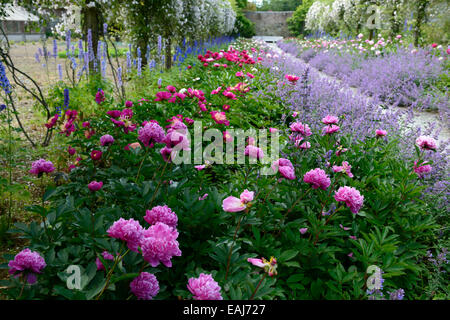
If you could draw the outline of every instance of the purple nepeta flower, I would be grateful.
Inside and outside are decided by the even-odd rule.
[[[14,258],[14,260],[10,260],[8,264],[9,268],[9,274],[19,276],[24,272],[29,284],[34,284],[37,279],[36,274],[42,272],[46,265],[44,258],[39,255],[39,253],[31,251],[31,250],[27,248],[18,253]]]
[[[130,288],[132,293],[140,300],[150,300],[158,294],[159,290],[159,284],[155,275],[147,272],[141,272],[139,276],[134,279],[130,284]]]
[[[389,294],[389,300],[403,300],[404,296],[404,290],[400,288],[400,289],[397,290],[392,292],[388,292]]]

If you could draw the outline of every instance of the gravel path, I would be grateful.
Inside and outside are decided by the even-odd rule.
[[[437,123],[442,125],[442,129],[439,134],[437,138],[439,144],[444,144],[448,147],[450,139],[450,129],[446,124],[445,126],[446,121],[441,120],[438,113],[421,111],[414,111],[413,123],[403,123],[402,126],[407,127],[411,125],[416,128],[422,128],[422,132],[429,123],[437,122]],[[275,44],[270,42],[268,45],[272,50],[280,55],[288,56],[292,59],[295,59],[309,66],[311,70],[314,70],[319,76],[338,83],[342,83],[342,81],[336,78],[326,74],[318,70],[307,63],[301,59],[291,54],[284,51]],[[359,88],[355,87],[350,87],[346,85],[342,85],[342,91],[351,90],[354,96],[361,96],[365,98],[370,101],[372,98],[360,92]],[[381,109],[380,107],[381,112],[385,112],[389,109]],[[389,106],[389,108],[398,108],[400,107]]]

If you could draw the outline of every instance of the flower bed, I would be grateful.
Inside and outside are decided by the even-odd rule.
[[[439,154],[432,138],[423,137],[408,145],[398,143],[396,113],[374,113],[373,104],[343,92],[334,84],[318,78],[293,61],[283,60],[246,43],[237,43],[231,48],[199,55],[196,66],[188,59],[184,71],[156,91],[133,101],[114,102],[109,91],[99,90],[96,97],[97,110],[89,116],[70,109],[47,125],[61,125],[67,144],[67,152],[54,161],[58,170],[44,159],[36,161],[31,170],[42,189],[42,203],[28,208],[38,219],[28,224],[16,224],[14,230],[29,241],[29,248],[15,256],[5,256],[5,264],[12,276],[5,284],[8,297],[19,299],[225,299],[347,299],[378,298],[382,291],[392,299],[411,299],[426,298],[424,291],[429,284],[417,285],[434,269],[426,258],[427,250],[434,247],[438,223],[430,211],[439,209],[420,199],[437,165],[430,154]],[[218,164],[216,156],[178,165],[173,156],[210,145],[211,137],[196,144],[195,129],[218,129],[218,139],[226,146],[239,137],[231,135],[232,129],[266,129],[267,137],[255,134],[247,135],[241,154],[232,153],[233,159],[244,158],[246,163]],[[281,155],[261,149],[262,139],[274,140],[279,133]],[[397,156],[406,149],[415,154],[413,163]]]

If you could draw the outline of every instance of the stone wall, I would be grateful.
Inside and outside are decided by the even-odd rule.
[[[293,11],[282,11],[278,12],[266,11],[248,11],[244,12],[245,16],[255,24],[255,28],[256,36],[278,36],[289,37],[289,29],[288,31],[286,20],[292,16]]]

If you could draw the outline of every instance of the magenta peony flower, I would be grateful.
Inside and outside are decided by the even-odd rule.
[[[98,92],[96,93],[95,100],[98,104],[100,104],[105,101],[105,94],[103,90],[102,89],[98,89]]]
[[[115,261],[114,260],[114,256],[112,255],[107,251],[103,251],[102,255],[105,260]],[[97,270],[105,270],[105,268],[100,259],[97,256],[96,260]]]
[[[162,156],[164,161],[167,162],[171,162],[172,158],[172,149],[166,146],[160,150],[160,152]]]
[[[418,163],[417,159],[414,163],[413,169],[415,173],[420,177],[418,178],[423,178],[424,174],[431,172],[432,168],[429,164],[426,164],[429,162],[426,161],[419,166],[417,166],[417,161]]]
[[[162,143],[165,137],[165,133],[163,128],[158,124],[155,122],[147,122],[144,127],[140,128],[138,132],[139,137],[138,138],[144,145],[145,146],[149,147],[153,147],[154,143]]]
[[[248,156],[252,158],[261,159],[264,157],[264,153],[263,153],[262,149],[259,148],[253,145],[247,145],[244,152],[245,156]]]
[[[89,190],[93,192],[97,191],[101,189],[103,185],[103,182],[101,182],[93,181],[88,184],[88,186]]]
[[[14,260],[10,260],[8,264],[9,268],[9,274],[19,276],[25,273],[26,279],[29,284],[34,284],[37,279],[36,273],[41,273],[46,266],[45,260],[36,252],[31,251],[30,249],[26,248],[17,254],[14,258]]]
[[[158,294],[159,290],[159,284],[155,275],[147,272],[141,272],[139,276],[134,279],[130,284],[130,288],[132,293],[140,300],[150,300]]]
[[[156,94],[156,98],[154,100],[155,102],[165,100],[169,100],[172,96],[170,92],[165,91],[161,91]]]
[[[107,114],[113,118],[119,118],[121,116],[122,112],[118,110],[109,110],[111,111],[107,111]]]
[[[76,153],[76,149],[70,146],[68,148],[68,152],[70,156],[71,154],[71,156],[75,154]]]
[[[103,135],[100,139],[100,144],[103,146],[112,145],[114,143],[114,139],[111,135],[107,134],[105,135]]]
[[[382,137],[387,135],[387,131],[379,129],[378,128],[375,132],[377,137]]]
[[[128,100],[125,102],[125,107],[128,108],[134,107],[133,106],[133,102]]]
[[[100,160],[102,156],[102,152],[98,150],[93,150],[91,153],[91,159],[95,161]]]
[[[143,236],[140,244],[144,260],[146,260],[153,267],[155,267],[162,263],[167,267],[172,267],[171,257],[175,256],[181,256],[181,252],[179,249],[179,244],[176,240],[178,236],[177,230],[170,227],[164,223],[160,222],[156,223],[143,232]]]
[[[275,172],[279,172],[282,176],[286,178],[286,179],[293,180],[296,178],[295,174],[295,170],[292,164],[289,159],[280,158],[280,159],[273,162],[271,167],[274,171]]]
[[[421,149],[426,150],[436,150],[437,146],[436,140],[430,137],[426,136],[421,136],[416,139],[416,145],[420,147]]]
[[[195,300],[223,300],[220,292],[221,288],[218,284],[212,277],[210,274],[201,273],[198,278],[189,278],[187,287],[192,294]]]
[[[56,124],[58,117],[59,119],[59,114],[55,114],[52,118],[51,117],[45,125],[48,129],[49,129],[53,128]]]
[[[359,191],[352,187],[344,186],[345,187],[340,187],[335,193],[334,197],[336,201],[344,201],[349,208],[350,208],[351,212],[355,214],[358,213],[361,208],[363,204],[364,198],[360,193]]]
[[[296,82],[300,79],[299,77],[294,75],[288,75],[290,74],[286,75],[285,74],[285,79],[289,81],[294,84],[296,84]]]
[[[55,169],[52,162],[51,161],[47,161],[43,159],[38,159],[40,160],[35,161],[32,163],[32,167],[29,172],[32,174],[34,174],[40,176],[44,173],[48,173],[46,174],[53,172]]]
[[[303,181],[307,183],[311,184],[312,188],[316,189],[320,187],[321,189],[325,190],[330,186],[331,182],[325,171],[319,168],[318,168],[311,170],[304,175]]]
[[[156,206],[154,207],[150,210],[146,210],[146,215],[144,216],[144,220],[148,222],[151,226],[152,225],[158,222],[162,222],[171,227],[175,229],[177,225],[178,219],[177,215],[166,205],[162,206]]]
[[[135,252],[138,252],[138,248],[141,240],[143,236],[143,229],[139,222],[133,219],[126,220],[122,218],[118,219],[120,220],[115,221],[111,227],[107,230],[108,236],[125,241],[126,241],[129,249]]]
[[[333,124],[337,124],[339,120],[337,117],[330,115],[328,115],[322,119],[322,122],[325,124],[329,125]]]

